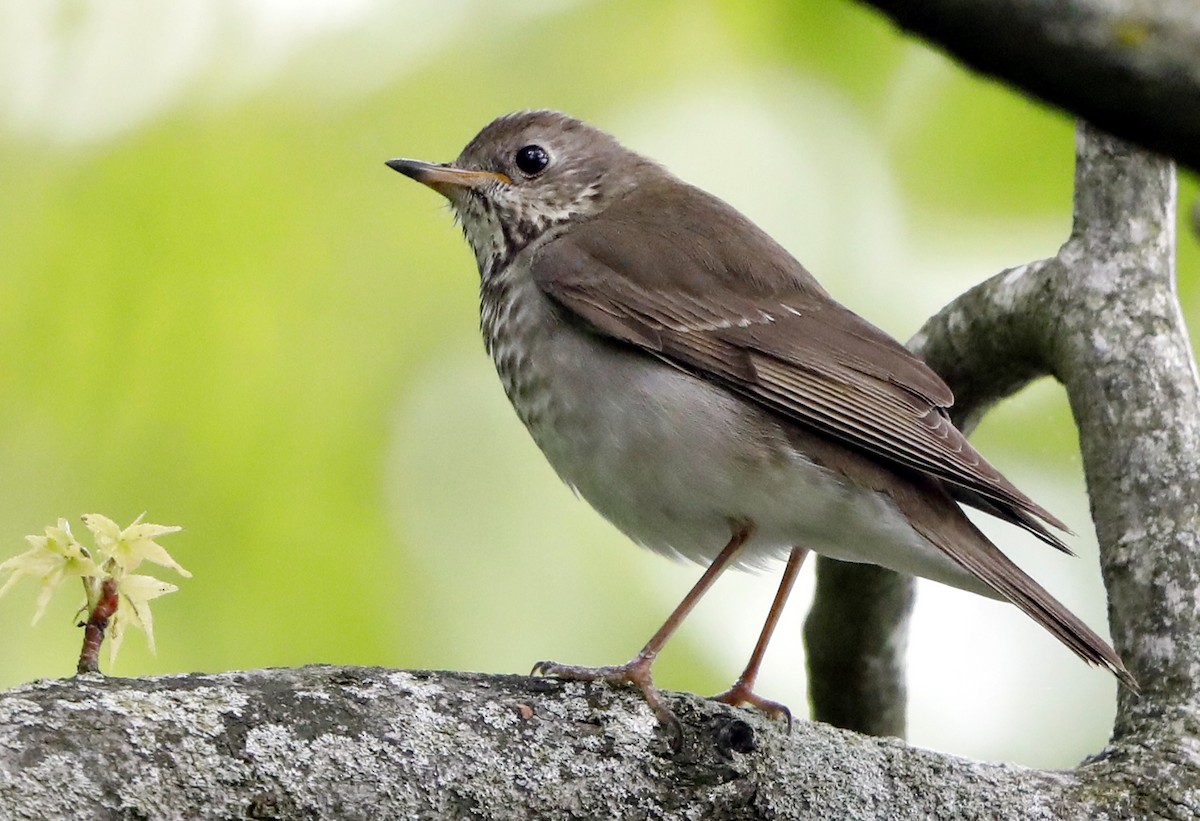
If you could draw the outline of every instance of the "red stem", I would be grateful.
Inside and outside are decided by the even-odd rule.
[[[118,598],[116,582],[111,576],[103,580],[99,597],[96,605],[90,613],[87,621],[84,625],[85,635],[77,669],[78,674],[99,672],[99,653],[109,621],[118,609]]]

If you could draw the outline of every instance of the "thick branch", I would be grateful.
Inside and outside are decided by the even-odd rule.
[[[842,728],[877,736],[905,737],[907,698],[905,673],[908,621],[915,599],[915,579],[880,567],[856,564],[820,557],[817,566],[817,586],[813,604],[803,626],[809,679],[809,693],[813,718]]]
[[[1056,259],[1002,273],[955,301],[927,324],[921,335],[938,348],[959,351],[964,370],[991,375],[980,392],[992,398],[1039,371],[1028,360],[1041,361],[1065,384],[1078,427],[1086,477],[1110,605],[1110,625],[1115,645],[1142,686],[1142,696],[1120,690],[1113,742],[1096,763],[1124,790],[1158,789],[1135,772],[1154,758],[1166,769],[1200,767],[1200,551],[1200,469],[1194,457],[1200,450],[1200,382],[1174,288],[1175,178],[1169,163],[1138,152],[1086,126],[1079,127],[1075,227]],[[970,344],[994,336],[995,344]],[[1021,351],[1015,360],[1005,350]]]
[[[1089,194],[1079,200],[1074,235],[1058,255],[1063,264],[1051,280],[1049,309],[1058,320],[1045,329],[1054,371],[1065,385],[1079,429],[1086,477],[1110,602],[1110,621],[1115,644],[1142,685],[1143,696],[1121,693],[1116,730],[1118,738],[1156,733],[1155,744],[1164,744],[1163,732],[1171,730],[1171,742],[1193,750],[1200,733],[1200,512],[1200,382],[1174,287],[1175,179],[1169,164],[1131,151],[1113,139],[1081,129],[1076,185]],[[1123,191],[1119,200],[1104,191]]]
[[[672,697],[671,706],[684,723],[685,742],[679,754],[640,696],[631,690],[534,678],[309,666],[305,668],[128,680],[92,676],[30,684],[0,695],[0,816],[24,818],[151,817],[157,819],[234,818],[691,818],[1086,819],[1121,806],[1132,817],[1192,818],[1185,806],[1200,806],[1195,770],[1164,775],[1162,786],[1185,804],[1175,806],[1126,794],[1117,797],[1085,767],[1073,773],[1045,773],[1009,766],[977,763],[801,721],[789,735],[780,723],[693,697]]]
[[[901,26],[937,44],[974,69],[996,77],[1143,146],[1172,157],[1200,172],[1200,6],[1192,0],[1073,0],[1067,4],[1056,0],[866,0]],[[1038,347],[1041,332],[1027,323],[1050,320],[1054,310],[1026,311],[1038,290],[1071,274],[1071,266],[1089,261],[1094,268],[1105,260],[1108,249],[1101,240],[1084,241],[1081,227],[1094,213],[1087,203],[1078,201],[1075,239],[1057,258],[1008,271],[963,296],[931,320],[912,343],[957,393],[956,420],[968,430],[992,404],[1051,370],[1067,378],[1073,407],[1093,422],[1102,388],[1080,384],[1091,375],[1094,356],[1054,364]],[[894,600],[912,600],[912,581],[859,568],[823,572],[832,560],[821,560],[815,606],[824,621],[857,626],[868,641],[833,644],[834,631],[811,678],[830,681],[830,688],[813,682],[815,716],[839,721],[846,712],[845,692],[833,703],[820,694],[835,691],[839,669],[901,672],[906,618],[897,618]],[[1173,197],[1159,185],[1148,199],[1129,197],[1130,177],[1112,187],[1101,173],[1077,177],[1077,196],[1116,199],[1106,224],[1125,237],[1123,217],[1169,203],[1171,213],[1153,221],[1160,249],[1142,244],[1159,273],[1155,287],[1173,295],[1172,271],[1161,263],[1164,251],[1173,248]],[[1085,457],[1089,454],[1089,489],[1103,492],[1104,503],[1092,495],[1093,510],[1110,512],[1112,467],[1139,463],[1128,450],[1109,449],[1109,459],[1096,454],[1117,431],[1080,419]],[[886,675],[855,696],[854,725],[869,730],[887,716],[903,715],[904,686]],[[1145,498],[1127,493],[1116,510],[1134,509],[1110,524],[1097,521],[1097,530],[1117,540],[1137,541],[1136,510]],[[1118,616],[1126,594],[1110,586],[1114,635],[1134,670],[1140,663]],[[1181,558],[1182,567],[1158,569],[1158,584],[1197,590],[1191,558]],[[1173,303],[1166,348],[1172,374],[1181,374],[1179,340],[1187,341]],[[1195,453],[1191,425],[1175,426],[1175,419],[1159,419],[1166,427],[1177,453]],[[1193,557],[1192,532],[1168,527],[1159,543],[1183,549],[1181,557]],[[1200,636],[1176,617],[1159,617],[1154,636]],[[1168,396],[1174,408],[1196,408],[1191,389],[1170,378]],[[867,583],[883,592],[877,604],[865,607],[843,592]],[[1181,480],[1175,493],[1191,491],[1189,466],[1178,461],[1164,476]],[[1153,429],[1132,437],[1135,452],[1157,452],[1142,446],[1157,439]],[[1109,585],[1122,585],[1110,568],[1116,553],[1106,552],[1105,573]],[[1152,392],[1138,397],[1148,409],[1161,406],[1163,397]],[[1180,597],[1163,588],[1149,598],[1157,604]],[[1143,588],[1133,598],[1144,610],[1155,611]],[[1139,169],[1153,178],[1174,178],[1169,169]],[[1179,684],[1190,693],[1197,677],[1192,670]],[[1079,168],[1087,169],[1096,157],[1083,151]],[[809,645],[822,641],[813,630],[805,632]],[[1114,171],[1112,164],[1098,163],[1096,169]],[[1165,481],[1153,489],[1162,499]],[[1133,167],[1152,160],[1134,157]],[[1085,329],[1089,319],[1074,313]],[[1167,639],[1173,658],[1177,642]],[[890,628],[890,641],[877,641]]]
[[[939,45],[968,66],[995,77],[1135,143],[1171,157],[1194,171],[1200,171],[1200,5],[1191,0],[926,0],[864,0],[889,16],[895,23]]]
[[[1089,493],[1110,600],[1110,621],[1115,645],[1144,689],[1141,699],[1122,691],[1117,735],[1130,734],[1147,717],[1161,730],[1164,713],[1186,721],[1175,729],[1197,735],[1196,713],[1200,704],[1200,473],[1193,455],[1200,451],[1200,385],[1176,295],[1174,279],[1175,180],[1171,164],[1136,151],[1083,125],[1079,135],[1074,232],[1055,259],[1004,272],[960,297],[928,322],[919,336],[926,349],[957,363],[957,371],[980,375],[965,383],[984,405],[1046,371],[1064,382],[1078,426]]]
[[[1077,421],[1107,585],[1114,643],[1147,691],[1140,701],[1123,691],[1117,733],[1162,732],[1164,711],[1178,720],[1170,737],[1200,736],[1197,714],[1200,659],[1200,517],[1200,470],[1190,456],[1200,451],[1200,388],[1174,288],[1175,172],[1169,163],[1135,151],[1085,126],[1080,126],[1073,235],[1056,257],[1008,270],[965,293],[929,320],[910,344],[955,389],[955,420],[968,431],[989,407],[1042,375],[1055,374],[1066,386]],[[907,612],[892,607],[897,597],[910,596],[910,581],[866,568],[847,567],[828,580],[821,565],[813,611],[834,628],[819,632],[813,615],[806,627],[815,717],[875,733],[885,716],[902,714],[904,692],[900,677]],[[855,591],[868,586],[879,593],[879,601],[864,603]],[[875,679],[845,678],[844,670],[874,670]]]

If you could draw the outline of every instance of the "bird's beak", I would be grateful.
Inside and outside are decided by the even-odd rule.
[[[429,187],[448,198],[457,190],[477,188],[489,182],[500,182],[511,185],[512,180],[506,175],[496,172],[460,169],[452,167],[447,164],[437,164],[403,158],[386,161],[387,166]]]

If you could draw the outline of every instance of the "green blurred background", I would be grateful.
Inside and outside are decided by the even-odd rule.
[[[1053,254],[1070,229],[1072,122],[969,74],[851,2],[560,2],[195,0],[48,2],[0,0],[0,559],[25,548],[22,536],[89,511],[185,527],[163,542],[195,576],[156,604],[157,658],[139,635],[126,641],[115,675],[210,671],[315,662],[522,672],[542,657],[581,663],[618,663],[636,651],[700,571],[637,550],[558,483],[509,408],[479,341],[474,261],[438,197],[383,167],[393,155],[448,160],[492,117],[517,108],[555,107],[586,118],[735,204],[795,252],[837,297],[902,339],[954,295],[1002,268]],[[1012,609],[923,582],[911,640],[911,741],[965,755],[1065,767],[1104,743],[1113,708],[1114,682],[1082,664]],[[1080,532],[1072,562],[1001,526],[987,531],[1090,623],[1103,628],[1105,611],[1073,428],[1060,389],[1043,383],[996,410],[975,437],[993,461]],[[729,575],[687,624],[656,670],[663,687],[717,692],[740,671],[771,597],[775,576]],[[0,602],[0,687],[71,673],[80,643],[72,588],[30,629],[35,586],[25,581]],[[803,713],[806,700],[799,629],[812,590],[809,568],[774,646],[759,690]],[[1200,314],[1195,234],[1180,230],[1181,290],[1189,318]],[[1185,179],[1181,201],[1190,206],[1197,186]]]

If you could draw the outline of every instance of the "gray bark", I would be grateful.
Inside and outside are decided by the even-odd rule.
[[[1100,760],[1070,772],[1045,772],[973,762],[817,724],[799,723],[790,735],[780,723],[687,695],[670,699],[687,732],[680,752],[638,695],[604,686],[519,677],[335,667],[307,668],[122,680],[90,674],[70,680],[37,682],[0,694],[0,812],[4,817],[38,819],[379,818],[690,818],[723,819],[788,818],[989,819],[1194,818],[1198,803],[1194,760],[1146,782],[1143,757]]]
[[[1200,4],[1192,0],[1150,0],[1136,4],[1121,0],[976,0],[863,0],[888,15],[898,25],[947,50],[966,65],[1078,115],[1112,133],[1173,158],[1200,172]],[[1115,197],[1118,213],[1098,214],[1086,203],[1077,201],[1075,235],[1058,256],[1004,274],[951,305],[910,343],[951,386],[957,396],[952,416],[968,433],[990,406],[1042,375],[1079,376],[1092,364],[1083,353],[1075,364],[1054,361],[1041,346],[1072,342],[1045,339],[1027,323],[1046,320],[1073,296],[1059,283],[1049,303],[1036,304],[1024,291],[1042,287],[1042,281],[1072,274],[1080,263],[1098,265],[1108,251],[1102,238],[1082,239],[1082,223],[1093,218],[1122,237],[1130,230],[1121,217],[1156,203],[1125,201],[1125,183],[1109,190],[1103,178],[1090,180],[1084,197]],[[834,559],[818,558],[816,598],[805,631],[815,718],[872,734],[904,736],[904,635],[914,596],[913,580],[873,568],[841,567]],[[1088,411],[1097,389],[1068,384],[1073,409]],[[1151,226],[1173,253],[1173,208]],[[1200,201],[1192,207],[1192,220],[1200,233]],[[1173,281],[1149,286],[1173,295]],[[1151,193],[1165,203],[1166,192],[1161,185]],[[1094,170],[1106,173],[1113,167],[1103,164]],[[1022,281],[1007,281],[1020,273]]]
[[[1175,293],[1175,172],[1169,163],[1135,151],[1082,125],[1078,137],[1074,229],[1056,257],[1005,271],[964,294],[932,318],[909,344],[955,389],[954,419],[968,432],[991,406],[1043,375],[1053,375],[1065,385],[1080,432],[1084,465],[1110,600],[1110,625],[1117,649],[1147,689],[1174,679],[1182,697],[1195,691],[1200,557],[1196,550],[1197,467],[1189,456],[1198,450],[1200,397],[1190,345]],[[824,633],[806,628],[808,646],[827,644],[809,665],[815,717],[865,732],[902,735],[903,723],[893,719],[903,708],[903,653],[907,616],[894,602],[912,600],[912,579],[854,566],[838,570],[837,585],[829,583],[820,566],[814,609],[825,622],[856,625],[865,642],[837,631]],[[873,675],[838,691],[846,668],[869,670]],[[869,585],[879,598],[864,603],[848,592]],[[1125,691],[1117,723],[1134,720]],[[1169,654],[1168,659],[1140,659],[1147,652]],[[837,703],[821,697],[826,690],[840,694]],[[1143,616],[1128,624],[1135,608]]]
[[[1200,473],[1193,455],[1200,451],[1200,385],[1174,288],[1175,178],[1170,164],[1131,150],[1085,126],[1079,131],[1074,231],[1057,256],[1004,272],[968,292],[933,317],[911,343],[955,389],[957,420],[968,430],[990,406],[1042,375],[1055,375],[1065,385],[1077,423],[1105,582],[1110,595],[1110,623],[1115,645],[1142,686],[1141,697],[1121,690],[1113,739],[1096,766],[1126,768],[1112,779],[1151,793],[1154,772],[1197,773],[1196,739],[1200,737],[1200,553],[1197,536]],[[874,684],[863,687],[852,727],[893,716],[900,707],[886,699],[898,692],[890,677],[901,675],[906,612],[898,618],[891,602],[911,596],[911,581],[896,575],[882,581],[877,571],[846,567],[836,587],[819,578],[815,611],[839,611],[843,622],[859,619],[860,631],[875,637],[864,646],[806,630],[809,641],[829,641],[829,654],[850,658],[809,672],[834,688],[843,667],[856,663],[879,673]],[[1176,812],[1200,816],[1199,797],[1193,787],[1177,796]],[[875,606],[844,597],[860,582],[882,592]],[[813,699],[816,716],[837,719],[833,705]],[[1159,793],[1169,804],[1170,788]]]
[[[862,0],[888,15],[896,24],[947,50],[965,65],[992,76],[1139,145],[1173,158],[1193,171],[1200,171],[1200,5],[1191,0],[958,0]]]

